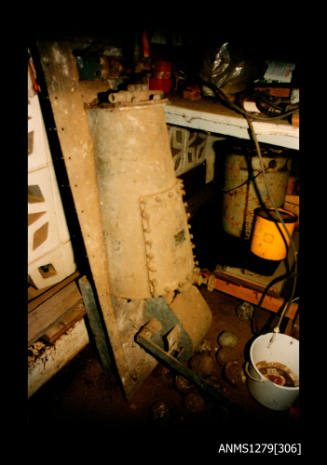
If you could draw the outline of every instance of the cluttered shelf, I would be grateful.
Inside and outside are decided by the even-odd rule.
[[[218,134],[235,137],[243,139],[250,139],[248,128],[248,124],[245,118],[218,102],[207,99],[192,101],[177,96],[171,95],[165,108],[165,112],[167,124],[187,127],[207,131]],[[299,128],[286,120],[275,120],[273,121],[254,121],[253,126],[259,142],[266,143],[292,149],[299,150]]]

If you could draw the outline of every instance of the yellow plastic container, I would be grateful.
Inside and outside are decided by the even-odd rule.
[[[261,208],[255,209],[254,226],[252,236],[250,249],[252,253],[264,259],[276,261],[283,260],[287,254],[287,250],[290,240],[285,230],[283,225],[279,220],[273,207],[267,209]],[[297,216],[292,212],[284,209],[278,208],[278,211],[284,222],[290,236],[292,236],[297,220]],[[278,228],[276,225],[277,222]]]

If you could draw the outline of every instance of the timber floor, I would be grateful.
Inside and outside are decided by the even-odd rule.
[[[197,413],[186,405],[186,394],[178,390],[176,386],[174,373],[159,363],[150,376],[127,403],[118,385],[113,382],[103,370],[95,347],[90,343],[82,352],[29,399],[27,408],[29,429],[58,425],[70,428],[82,427],[88,430],[99,426],[102,431],[109,431],[108,437],[112,438],[112,432],[124,431],[133,431],[133,439],[137,434],[143,438],[155,435],[157,438],[168,437],[170,441],[188,440],[191,436],[195,442],[204,437],[208,439],[210,447],[225,438],[234,442],[241,440],[268,441],[274,437],[279,441],[290,440],[299,434],[301,422],[298,417],[289,411],[277,413],[259,405],[251,396],[246,383],[240,382],[236,385],[232,385],[225,376],[222,367],[216,362],[216,354],[218,347],[217,337],[224,330],[232,331],[238,336],[239,340],[232,357],[244,364],[249,346],[254,336],[250,322],[239,320],[234,310],[241,301],[236,298],[216,291],[210,292],[202,285],[201,290],[213,313],[213,322],[210,330],[205,339],[214,362],[214,378],[220,391],[237,406],[241,408],[241,412],[234,413],[198,390],[194,390],[202,396],[203,404]],[[270,312],[261,310],[256,313],[256,325],[259,329],[276,317]],[[159,418],[154,417],[154,407],[159,402],[164,402],[166,409],[166,416]]]

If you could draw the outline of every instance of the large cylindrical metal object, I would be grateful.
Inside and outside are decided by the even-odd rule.
[[[267,208],[272,207],[269,197],[266,190],[259,157],[252,153],[243,153],[240,151],[236,150],[226,155],[224,173],[223,203],[222,216],[222,223],[224,231],[233,236],[247,240],[250,238],[254,215],[254,210],[262,205],[260,202],[260,197]],[[291,160],[287,156],[283,156],[282,151],[277,149],[263,149],[262,152],[267,182],[272,197],[276,207],[282,207],[284,203],[288,180],[291,167]]]
[[[95,160],[105,240],[110,266],[109,270],[111,290],[113,295],[130,299],[144,299],[160,296],[173,291],[188,288],[192,283],[192,275],[194,266],[191,240],[182,196],[183,192],[181,183],[175,175],[164,111],[165,100],[153,100],[148,102],[113,105],[99,105],[87,109],[94,146]]]

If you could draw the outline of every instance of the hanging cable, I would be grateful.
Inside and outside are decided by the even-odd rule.
[[[297,282],[298,270],[296,248],[293,240],[277,207],[276,206],[268,185],[261,149],[257,139],[255,131],[253,127],[252,121],[256,120],[267,121],[286,118],[299,110],[299,105],[295,106],[292,110],[285,112],[275,116],[262,116],[251,114],[232,102],[223,91],[214,85],[208,82],[202,81],[202,85],[206,86],[212,90],[217,98],[230,108],[241,114],[246,118],[252,138],[254,142],[259,159],[263,176],[264,183],[267,194],[278,220],[281,224],[289,240],[289,244],[294,258],[294,276],[291,294],[282,312],[276,329],[276,333],[278,331],[282,320],[286,314],[293,300],[295,293]],[[274,221],[283,239],[285,239],[276,221]]]
[[[297,275],[298,273],[296,248],[293,240],[278,209],[275,204],[270,191],[267,180],[260,147],[254,130],[253,128],[252,121],[247,117],[248,124],[253,138],[255,143],[261,166],[263,177],[264,182],[268,197],[279,221],[284,229],[289,240],[289,243],[293,254],[294,260],[294,274],[295,272],[291,294],[289,299],[282,314],[282,318],[286,314],[292,302],[295,293],[297,281]]]
[[[233,191],[239,188],[248,183],[252,180],[253,180],[257,177],[263,172],[261,171],[259,171],[259,172],[252,176],[249,176],[245,181],[238,185],[227,190],[221,189],[221,192],[224,193],[228,193]]]
[[[287,118],[294,113],[299,111],[299,105],[294,106],[291,110],[272,116],[263,116],[256,114],[249,113],[238,105],[232,102],[222,90],[217,87],[213,84],[209,82],[201,80],[202,86],[205,86],[212,90],[215,96],[223,103],[236,112],[239,113],[245,117],[251,118],[253,120],[267,121]]]
[[[259,331],[256,326],[255,315],[255,311],[256,307],[257,309],[261,308],[261,306],[266,295],[271,287],[280,281],[290,279],[295,276],[295,274],[293,270],[291,271],[286,273],[273,279],[268,283],[263,292],[257,305],[255,306],[253,315],[252,320],[252,331],[255,335],[259,335],[262,331],[263,330]]]

